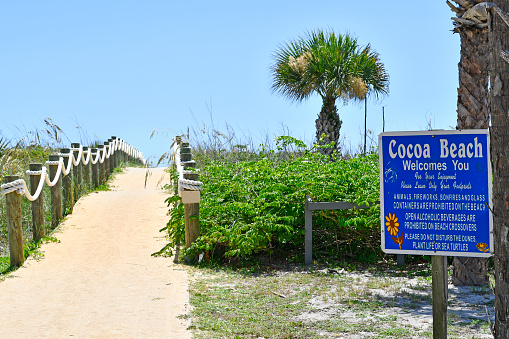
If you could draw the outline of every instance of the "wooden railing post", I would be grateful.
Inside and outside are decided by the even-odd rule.
[[[64,214],[68,210],[71,214],[74,206],[73,187],[71,173],[70,173],[62,178],[63,194],[63,206]],[[67,168],[69,161],[73,162],[72,161],[69,156],[63,156],[64,167]],[[60,150],[62,154],[70,154],[70,148],[64,148]],[[69,167],[72,169],[72,165]]]
[[[100,185],[103,185],[106,181],[106,159],[104,155],[104,162],[102,163],[99,162],[99,179]],[[99,149],[99,151],[103,151],[101,153],[105,153],[105,149],[104,145],[98,145]]]
[[[200,233],[199,218],[199,203],[192,199],[186,200],[184,196],[187,192],[182,192],[184,206],[185,228],[185,242],[186,248],[189,248],[194,241],[198,238]],[[192,161],[191,150],[188,143],[182,143],[182,147],[180,149],[180,158],[185,171],[191,168],[196,168],[196,162]],[[189,174],[184,174],[184,178],[190,180],[198,180],[199,176],[198,173],[191,173]],[[198,196],[199,198],[199,191]]]
[[[113,168],[117,168],[118,164],[118,152],[116,149],[113,155]],[[114,136],[112,136],[111,141],[111,142],[113,146],[117,143],[115,143],[116,137]]]
[[[33,239],[37,241],[45,237],[44,213],[43,194],[42,190],[38,198],[31,202],[32,212],[32,221]],[[39,185],[41,177],[41,174],[30,174],[30,194],[33,195],[35,194]],[[42,171],[42,163],[32,163],[28,165],[30,171]]]
[[[110,172],[110,158],[107,158],[107,156],[105,156],[103,166],[104,164],[105,181],[106,181],[109,176]],[[108,148],[109,142],[104,142],[104,147],[106,151]]]
[[[99,186],[99,161],[97,161],[96,164],[92,164],[91,166],[92,176],[93,187],[96,188]],[[91,151],[91,159],[96,157],[98,150],[97,148],[92,148]]]
[[[74,203],[78,200],[81,195],[82,189],[82,162],[80,161],[78,165],[78,166],[73,167],[74,189]],[[79,149],[80,145],[79,143],[73,143],[72,142],[71,147],[75,149]],[[78,158],[78,153],[74,151],[72,156],[73,156],[76,161],[81,160],[79,159]]]
[[[110,148],[109,168],[109,173],[112,174],[115,167],[114,164],[114,158],[115,156],[113,152],[114,152],[113,147],[114,146],[111,138],[109,139],[108,140]]]
[[[91,166],[91,160],[89,160],[89,162],[85,165],[84,163],[82,167],[83,183],[84,192],[88,191],[90,189],[91,183],[91,178],[90,174]],[[89,152],[89,147],[84,146],[83,149],[84,154]],[[87,158],[86,156],[83,157]]]
[[[52,227],[56,227],[63,216],[62,201],[62,180],[59,175],[59,178],[54,186],[50,188],[51,199]],[[49,177],[50,181],[53,181],[57,173],[59,165],[49,164]],[[49,155],[49,161],[59,161],[60,157],[57,155]]]
[[[306,195],[305,198],[305,264],[307,265],[311,265],[312,263],[312,212],[309,208],[309,204],[311,200],[309,195]]]
[[[15,191],[5,195],[6,197],[6,206],[9,243],[10,259],[10,266],[13,267],[21,266],[24,262],[24,254],[22,230],[21,196]],[[4,183],[8,183],[20,179],[20,176],[4,176]]]

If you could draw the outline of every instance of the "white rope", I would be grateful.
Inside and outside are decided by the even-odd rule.
[[[11,182],[7,183],[1,185],[1,194],[2,196],[9,193],[14,192],[18,192],[16,193],[20,195],[25,193],[24,188],[26,188],[26,185],[24,180],[22,179],[18,179]]]
[[[79,148],[71,148],[71,154],[75,153],[74,152],[74,151],[78,151],[78,154],[76,158],[75,158],[73,154],[72,159],[72,161],[74,165],[74,166],[78,166],[80,163],[82,157],[83,149],[81,145],[80,146]]]
[[[97,163],[100,159],[100,157],[101,149],[97,149],[97,152],[95,154],[95,161],[92,157],[91,161],[93,165],[97,164]]]
[[[37,199],[42,191],[44,185],[45,179],[47,175],[46,171],[47,171],[46,167],[42,167],[41,171],[40,172],[40,178],[38,186],[33,196],[30,193],[26,186],[26,184],[23,180],[24,186],[25,194],[27,198],[31,201],[33,201]],[[31,171],[26,171],[29,172]]]
[[[83,151],[82,156],[82,163],[85,167],[90,162],[91,156],[91,150],[92,149],[88,148],[87,151]],[[86,152],[87,156],[85,157],[84,155]]]
[[[63,158],[59,158],[59,160],[57,161],[47,161],[46,164],[49,165],[58,165],[57,171],[53,180],[53,181],[50,180],[49,176],[50,175],[46,176],[46,183],[51,187],[55,186],[59,179],[62,172],[62,170],[64,167]]]
[[[178,183],[179,185],[179,190],[183,190],[180,188],[184,188],[190,190],[197,191],[201,191],[204,189],[201,187],[203,184],[203,183],[199,181],[184,179],[179,179]]]
[[[62,172],[64,176],[70,174],[72,166],[74,161],[68,160],[67,167],[65,167],[65,164],[62,160]],[[69,153],[72,158],[75,158],[72,155],[72,153]]]

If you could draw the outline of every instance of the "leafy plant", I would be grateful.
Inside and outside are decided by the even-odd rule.
[[[315,201],[346,201],[361,204],[379,201],[378,156],[374,152],[363,158],[333,161],[312,149],[307,149],[301,141],[287,136],[277,138],[278,151],[260,151],[257,157],[249,160],[230,162],[225,159],[211,159],[200,153],[202,166],[200,179],[203,183],[200,206],[200,236],[186,252],[191,255],[205,253],[207,257],[246,257],[260,253],[272,254],[276,251],[298,255],[303,252],[304,238],[304,202],[307,194]],[[314,250],[317,256],[338,257],[362,256],[366,260],[375,260],[381,253],[379,247],[379,204],[369,209],[361,210],[327,211],[316,212],[314,216]],[[184,237],[184,220],[183,205],[178,197],[171,197],[166,201],[173,206],[167,228],[170,238],[170,246],[176,246]]]

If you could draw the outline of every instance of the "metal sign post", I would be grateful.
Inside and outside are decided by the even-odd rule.
[[[381,221],[382,250],[387,253],[400,254],[429,255],[433,256],[433,293],[434,333],[446,333],[446,320],[447,276],[444,277],[444,256],[490,257],[493,251],[493,241],[491,171],[489,136],[488,130],[465,130],[461,131],[385,132],[379,135]],[[438,324],[435,328],[435,319],[441,319]]]

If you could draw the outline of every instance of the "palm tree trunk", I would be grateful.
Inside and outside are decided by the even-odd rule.
[[[490,35],[490,45],[492,52],[490,80],[491,85],[490,98],[490,113],[492,118],[491,139],[491,153],[493,170],[494,236],[495,290],[495,338],[509,338],[509,210],[509,154],[508,150],[509,140],[509,117],[507,113],[509,109],[509,74],[507,70],[509,65],[501,56],[501,52],[509,50],[509,28],[498,14],[493,13],[492,31]],[[493,0],[505,14],[509,12],[509,0]]]
[[[488,29],[464,28],[459,31],[461,42],[461,50],[460,61],[458,65],[459,73],[458,104],[458,111],[457,129],[487,129],[489,125],[488,104],[488,86],[489,76],[488,69],[489,61],[488,38]]]
[[[488,36],[488,28],[481,29],[473,27],[468,27],[462,26],[459,30],[461,42],[460,62],[458,63],[459,74],[457,129],[486,129],[489,125],[488,102],[488,89],[489,75],[488,71],[489,59]],[[489,283],[488,274],[488,258],[480,258],[455,257],[453,262],[452,283],[459,286],[468,285],[484,285]]]
[[[339,132],[341,127],[342,123],[337,112],[337,108],[335,104],[335,99],[324,98],[322,108],[320,113],[318,117],[315,122],[316,124],[316,136],[317,144],[323,145],[324,144],[328,144],[334,142],[334,148],[328,148],[320,149],[320,153],[331,156],[334,150],[338,149]]]

